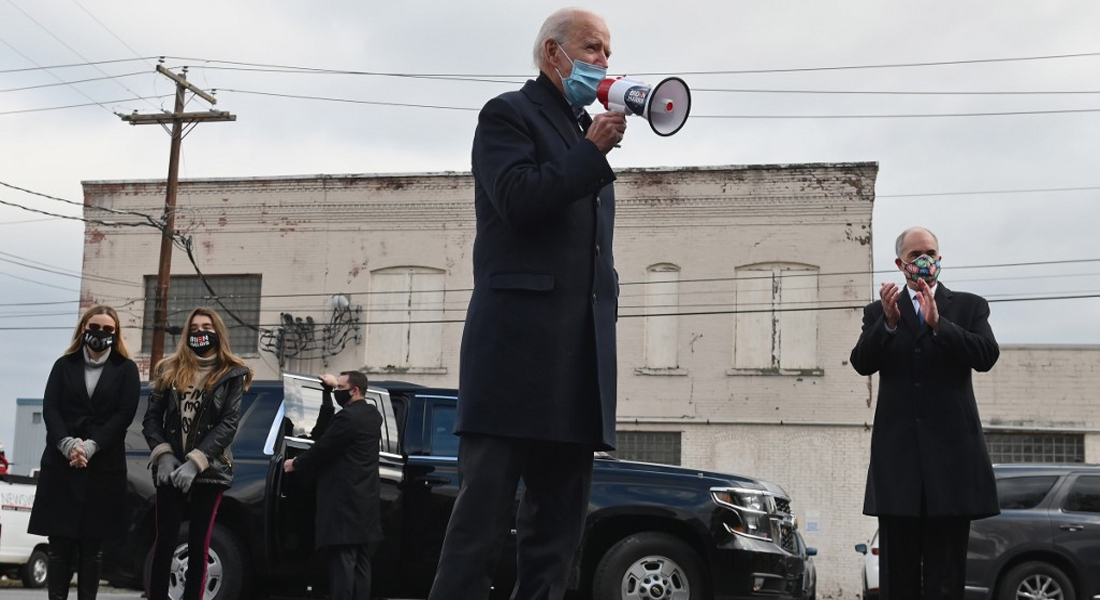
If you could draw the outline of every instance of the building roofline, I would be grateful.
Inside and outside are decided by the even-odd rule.
[[[1027,343],[1023,344],[1000,344],[999,346],[1002,351],[1007,350],[1053,350],[1068,351],[1091,350],[1100,350],[1100,344],[1084,344],[1062,343]]]
[[[405,178],[416,177],[420,178],[470,176],[471,171],[436,171],[430,172],[354,173],[331,173],[261,176],[190,178],[181,179],[179,183],[203,183],[265,181],[303,181],[327,179]],[[649,173],[700,172],[774,170],[781,170],[803,168],[878,168],[878,163],[874,161],[861,162],[782,163],[770,164],[728,165],[690,166],[635,167],[616,169],[618,174]],[[156,184],[165,182],[165,179],[121,179],[117,180],[82,180],[81,184],[86,186],[138,184]]]

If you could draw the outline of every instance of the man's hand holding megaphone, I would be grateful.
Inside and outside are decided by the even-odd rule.
[[[625,111],[611,110],[595,116],[586,134],[586,139],[591,140],[603,154],[607,154],[623,140],[627,124]]]

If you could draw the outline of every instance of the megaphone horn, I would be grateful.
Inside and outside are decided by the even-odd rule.
[[[597,98],[606,109],[622,111],[629,115],[637,115],[647,119],[655,133],[662,136],[669,136],[679,131],[685,123],[689,115],[691,102],[690,90],[682,79],[675,77],[667,78],[652,87],[643,82],[622,77],[604,79],[597,88]]]

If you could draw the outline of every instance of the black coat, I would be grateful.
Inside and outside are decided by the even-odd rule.
[[[851,363],[861,375],[881,373],[863,513],[876,516],[920,516],[923,490],[928,516],[959,516],[978,518],[999,514],[996,486],[972,386],[972,371],[989,371],[999,357],[999,348],[987,319],[990,313],[987,301],[976,295],[952,291],[940,283],[935,296],[941,321],[938,334],[926,325],[920,325],[907,291],[903,289],[898,303],[902,316],[895,333],[886,332],[881,300],[865,307],[862,333],[851,355]]]
[[[377,409],[366,401],[360,400],[348,404],[334,415],[325,429],[311,447],[294,459],[294,472],[307,476],[315,475],[317,488],[316,525],[315,541],[318,548],[325,546],[377,543],[382,537],[380,513],[379,453],[382,419]]]
[[[614,213],[614,175],[604,155],[584,136],[566,101],[544,74],[539,79],[489,101],[480,113],[472,153],[477,229],[473,252],[474,289],[467,312],[462,342],[456,431],[585,444],[610,449],[615,443],[617,278],[612,252]]]
[[[84,354],[81,350],[58,359],[51,370],[43,398],[43,416],[47,431],[46,447],[42,455],[40,476],[29,526],[29,533],[74,539],[83,538],[110,539],[124,534],[127,474],[124,442],[126,431],[136,412],[140,390],[139,374],[136,364],[113,350],[105,363],[94,393],[89,398],[84,373]],[[57,448],[58,442],[67,436],[94,441],[99,447],[85,468],[73,468]]]
[[[152,454],[156,455],[160,448],[168,448],[183,463],[191,452],[198,453],[207,466],[197,476],[194,483],[230,487],[233,479],[233,457],[231,448],[241,417],[240,411],[248,368],[241,366],[231,369],[216,382],[205,396],[192,425],[194,432],[188,437],[187,446],[183,443],[180,406],[182,392],[174,389],[154,389],[150,395],[143,423],[143,434]],[[155,479],[157,466],[154,460],[151,465]]]

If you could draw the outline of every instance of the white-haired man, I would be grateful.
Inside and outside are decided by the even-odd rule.
[[[999,513],[996,486],[972,386],[972,371],[990,371],[1000,354],[988,319],[990,312],[987,301],[977,295],[949,290],[939,282],[940,259],[938,239],[926,228],[913,227],[901,232],[896,241],[896,266],[905,275],[906,287],[883,282],[877,301],[865,307],[862,333],[851,355],[851,363],[860,375],[880,374],[865,498],[864,514],[879,517],[880,589],[883,600],[964,600],[966,558],[970,521]]]
[[[590,118],[583,108],[594,101],[611,54],[609,30],[601,17],[581,9],[563,9],[547,18],[533,48],[540,75],[520,89],[491,99],[480,112],[472,153],[477,229],[473,253],[474,286],[462,340],[456,431],[460,436],[458,472],[462,484],[448,526],[431,600],[486,599],[509,528],[519,479],[526,487],[516,516],[517,580],[512,596],[526,600],[559,600],[564,594],[571,562],[579,543],[587,508],[594,450],[614,448],[616,375],[615,334],[618,288],[612,252],[615,176],[605,157],[621,140],[627,127],[623,112],[612,111]]]

